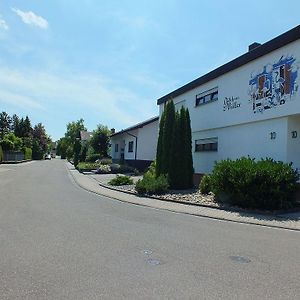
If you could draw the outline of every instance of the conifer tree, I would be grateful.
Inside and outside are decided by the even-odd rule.
[[[3,111],[3,112],[0,113],[0,139],[3,139],[5,135],[9,133],[10,132],[10,128],[11,124],[12,121],[10,117],[7,113]]]
[[[169,184],[171,188],[176,188],[178,185],[180,174],[179,165],[180,167],[180,137],[179,139],[180,131],[180,114],[177,112],[175,112],[175,121],[173,127],[173,131],[171,139],[171,150],[169,158],[169,163],[168,174]]]
[[[188,110],[183,107],[181,108],[180,112],[175,112],[175,107],[173,101],[169,101],[166,106],[161,118],[157,150],[156,165],[156,176],[163,174],[169,175],[168,176],[169,183],[171,188],[178,189],[190,188],[193,184],[193,167],[191,141],[191,132],[190,119]]]
[[[191,126],[191,122],[189,112],[187,108],[185,111],[185,124],[186,122],[185,131],[186,129],[185,137],[185,141],[184,143],[185,147],[184,151],[185,155],[186,173],[185,177],[186,179],[186,188],[189,188],[193,186],[193,175],[194,171],[193,167],[192,148],[192,143]]]
[[[162,174],[162,169],[163,161],[162,156],[163,158],[163,134],[165,122],[165,110],[162,114],[159,125],[159,133],[157,147],[155,171],[157,177]]]
[[[172,162],[171,152],[172,153],[173,138],[175,123],[175,107],[173,101],[169,101],[166,106],[165,124],[164,125],[162,142],[163,146],[163,150],[162,157],[163,161],[162,168],[162,174],[168,174],[169,172],[170,165]]]

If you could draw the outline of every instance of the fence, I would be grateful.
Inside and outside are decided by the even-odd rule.
[[[20,151],[5,151],[3,156],[3,160],[4,162],[7,161],[23,161],[25,158],[24,153]]]

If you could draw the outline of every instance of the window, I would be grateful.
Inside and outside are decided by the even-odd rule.
[[[130,141],[128,145],[128,152],[133,152],[133,141]]]
[[[196,95],[196,99],[195,106],[197,106],[208,103],[214,101],[218,100],[218,89],[216,88],[209,90],[202,93]]]
[[[117,144],[115,144],[115,152],[118,152],[119,145]]]
[[[201,139],[195,140],[195,152],[213,151],[218,151],[218,138],[216,137],[212,138]]]

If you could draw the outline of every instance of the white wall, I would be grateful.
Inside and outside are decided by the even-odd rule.
[[[232,71],[183,94],[173,99],[175,105],[180,102],[185,100],[185,104],[188,108],[191,116],[193,130],[200,130],[218,128],[240,124],[259,121],[272,118],[276,118],[300,113],[300,88],[290,97],[286,95],[287,100],[285,104],[275,106],[261,112],[253,112],[253,102],[249,93],[251,88],[249,82],[252,76],[263,71],[264,65],[269,70],[272,64],[277,63],[281,57],[288,57],[293,56],[296,60],[292,65],[294,72],[298,67],[298,77],[296,81],[296,85],[300,86],[300,41],[296,41],[286,46]],[[218,101],[209,103],[195,107],[195,103],[196,95],[210,89],[218,87]],[[231,97],[238,98],[237,103],[241,105],[236,108],[224,110],[224,99]]]
[[[134,160],[135,158],[136,139],[136,138],[126,133],[125,136],[125,160]],[[135,130],[129,131],[129,133],[135,136],[139,136],[139,130],[137,129]],[[129,142],[133,142],[133,150],[132,152],[128,152],[129,146]]]
[[[111,138],[111,153],[112,159],[120,159],[121,151],[121,146],[123,142],[123,137],[122,135],[118,135],[116,136]],[[118,152],[115,152],[115,144],[118,144]]]
[[[256,158],[269,157],[287,162],[294,161],[295,166],[300,166],[300,146],[300,126],[298,114],[300,114],[300,41],[298,40],[253,61],[183,94],[173,99],[175,105],[183,101],[190,112],[192,132],[193,151],[195,147],[195,139],[218,137],[218,152],[193,152],[195,172],[204,173],[210,172],[216,160],[227,158],[235,158],[249,155]],[[278,84],[276,81],[277,63],[291,57],[295,60],[287,67],[291,72],[298,73],[292,93],[287,93],[281,97],[287,101],[281,105],[273,98],[274,105],[267,109],[258,110],[258,106],[253,106],[253,99],[251,95],[255,89],[251,81],[257,75],[265,71],[273,76],[272,85],[272,95],[276,95],[275,88]],[[195,107],[196,95],[202,93],[218,86],[218,100]],[[229,109],[224,107],[224,100],[233,96],[237,105]],[[293,127],[298,131],[299,137],[293,140],[288,138]],[[276,140],[270,140],[270,132],[276,132]],[[160,104],[160,117],[163,110],[164,104]],[[261,102],[267,102],[267,97]]]
[[[294,168],[298,168],[300,171],[300,115],[296,115],[298,116],[293,116],[288,118],[288,122],[287,141],[287,162],[293,162],[293,166]],[[292,138],[292,131],[296,131],[297,132],[297,136],[296,138]]]
[[[158,120],[156,121],[151,123],[139,129],[138,138],[137,159],[144,160],[154,160],[156,156],[157,143],[158,137],[158,124],[159,124]]]
[[[136,138],[130,135],[131,134],[137,137],[137,153],[136,160],[154,160],[156,156],[156,151],[158,135],[158,120],[151,123],[141,128],[129,131],[125,133],[120,134],[111,138],[112,150],[112,159],[120,159],[122,151],[121,150],[122,146],[120,145],[125,145],[124,150],[124,160],[135,160]],[[130,141],[133,141],[133,152],[128,152],[128,146]],[[119,145],[119,150],[116,154],[115,149],[115,145],[117,142]]]
[[[288,123],[287,118],[280,118],[275,119],[246,124],[199,132],[192,133],[192,140],[213,137],[218,137],[218,151],[198,152],[194,152],[195,148],[195,143],[193,146],[193,157],[195,173],[209,173],[212,171],[215,161],[228,158],[235,159],[244,156],[259,159],[269,157],[282,161],[287,161],[287,133]],[[271,139],[271,132],[276,132],[276,139]]]

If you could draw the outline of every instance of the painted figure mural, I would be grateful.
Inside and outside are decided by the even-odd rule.
[[[251,77],[249,84],[249,92],[254,113],[261,112],[261,113],[265,110],[284,104],[288,101],[293,99],[298,89],[298,85],[296,81],[298,74],[298,67],[295,62],[297,60],[292,56],[287,57],[281,57],[278,62],[264,66],[262,72]]]

